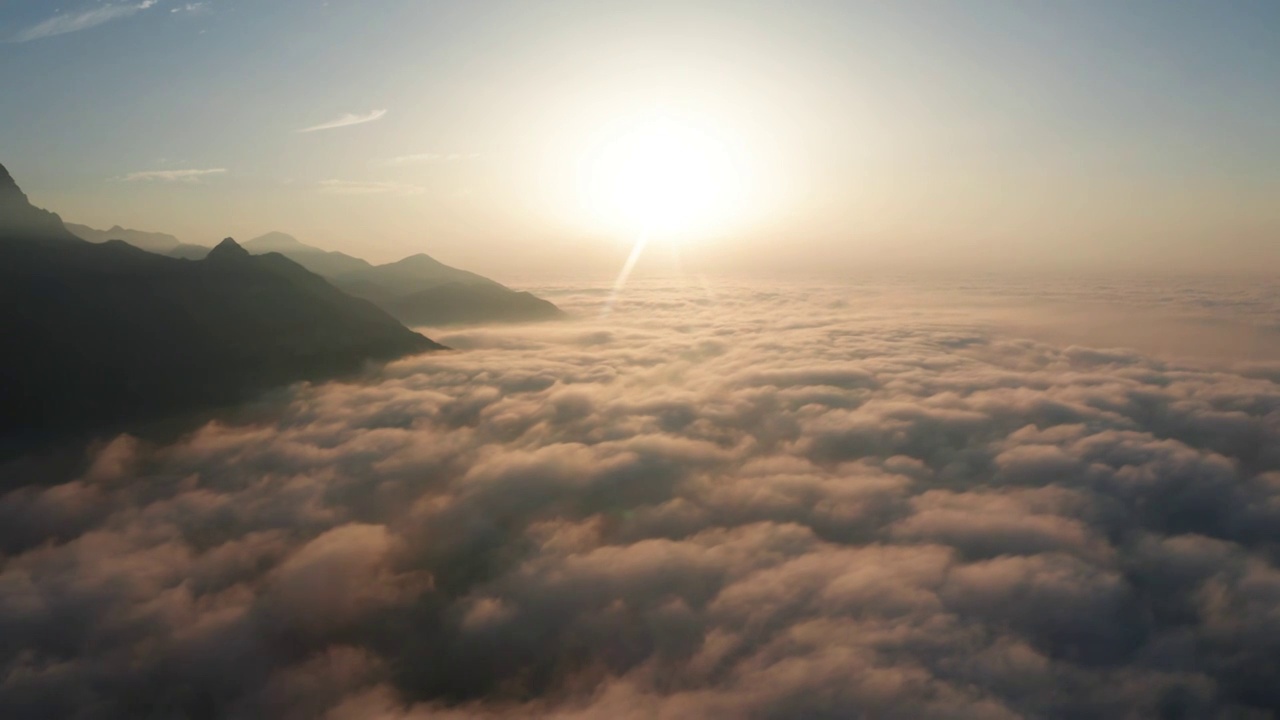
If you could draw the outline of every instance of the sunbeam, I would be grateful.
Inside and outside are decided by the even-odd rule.
[[[638,238],[613,285],[607,301],[601,312],[601,318],[607,317],[612,311],[614,306],[626,284],[628,279],[649,241],[649,235],[642,233]]]

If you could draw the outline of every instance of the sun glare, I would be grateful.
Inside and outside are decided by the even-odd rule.
[[[669,113],[617,124],[604,130],[587,152],[580,169],[580,196],[586,210],[597,220],[613,230],[655,238],[683,240],[718,230],[733,219],[744,198],[744,171],[742,159],[727,136],[702,122]]]

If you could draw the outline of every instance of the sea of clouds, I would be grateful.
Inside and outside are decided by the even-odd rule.
[[[1266,286],[955,284],[936,287],[647,283],[625,291],[605,316],[609,290],[547,289],[577,320],[558,324],[431,333],[456,351],[408,358],[349,381],[299,386],[272,395],[249,415],[209,422],[179,439],[102,438],[75,471],[40,471],[38,461],[4,464],[0,500],[0,717],[297,718],[1266,718],[1280,710],[1280,369],[1274,355],[1280,294]],[[1114,347],[1090,345],[1101,327]]]

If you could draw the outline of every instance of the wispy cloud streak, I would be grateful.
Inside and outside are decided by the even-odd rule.
[[[206,176],[227,173],[226,168],[211,168],[207,169],[155,170],[133,172],[113,178],[112,181],[125,182],[148,181],[181,182],[194,182]]]
[[[104,5],[96,8],[56,15],[20,32],[5,41],[12,43],[20,43],[85,30],[111,21],[129,16],[152,7],[156,4],[158,0],[143,0],[142,2]]]
[[[300,129],[298,132],[303,133],[347,127],[375,121],[383,117],[387,114],[387,109],[378,109],[362,115],[350,113],[345,114],[335,119],[316,125]]]

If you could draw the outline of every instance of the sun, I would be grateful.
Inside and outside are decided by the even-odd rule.
[[[667,112],[639,117],[612,124],[601,131],[581,162],[579,180],[581,201],[593,218],[612,230],[659,239],[684,240],[720,230],[732,220],[744,198],[744,162],[727,134],[702,120]]]

